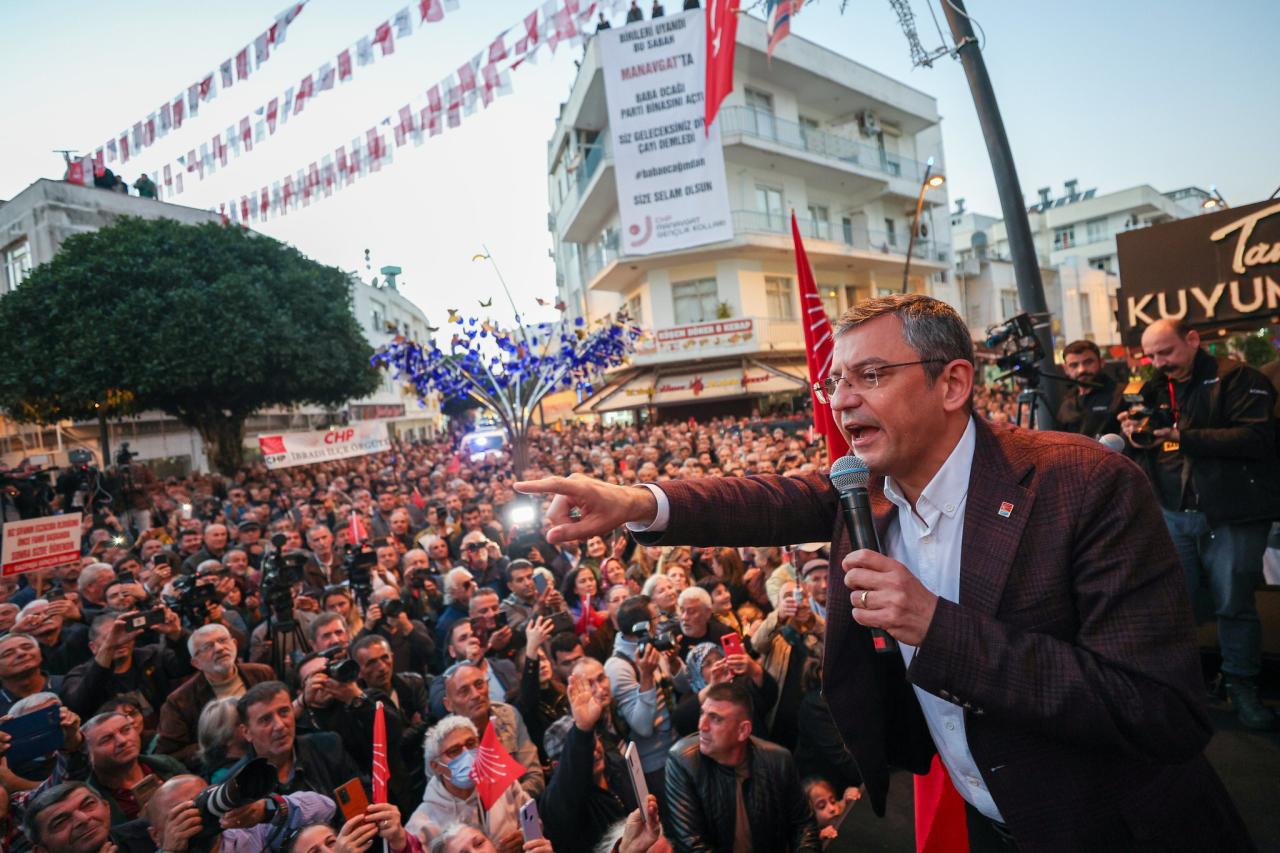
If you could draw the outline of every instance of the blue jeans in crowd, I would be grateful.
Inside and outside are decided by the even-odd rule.
[[[1261,671],[1261,624],[1255,607],[1255,591],[1262,578],[1262,561],[1270,529],[1269,521],[1219,525],[1212,529],[1205,514],[1194,511],[1173,512],[1163,509],[1166,522],[1185,572],[1197,622],[1208,610],[1204,596],[1206,586],[1218,626],[1223,673],[1231,676],[1256,677]]]

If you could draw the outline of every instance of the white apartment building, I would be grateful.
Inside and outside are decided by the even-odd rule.
[[[190,225],[222,221],[218,213],[56,180],[39,179],[0,207],[0,298],[20,286],[32,269],[52,259],[69,236],[103,228],[122,215],[173,219]],[[439,406],[433,399],[425,410],[418,407],[417,398],[398,384],[386,378],[376,394],[333,411],[310,406],[262,411],[246,423],[246,446],[256,450],[259,433],[325,428],[344,419],[387,419],[394,435],[423,438],[439,427]],[[157,411],[108,422],[109,442],[113,455],[124,441],[162,476],[209,468],[200,436],[174,418]],[[111,464],[98,458],[100,449],[98,423],[65,421],[48,427],[16,423],[0,416],[0,460],[13,465],[28,457],[42,458],[42,464],[65,465],[67,451],[77,447],[91,451],[99,465]],[[367,341],[374,349],[392,338],[387,322],[395,324],[409,336],[425,341],[427,321],[420,309],[395,290],[393,273],[388,284],[374,288],[351,275],[354,309]]]
[[[1032,236],[1040,263],[1057,348],[1082,337],[1106,347],[1121,344],[1115,320],[1116,295],[1119,285],[1116,234],[1200,214],[1210,193],[1192,186],[1163,194],[1147,184],[1101,195],[1094,189],[1080,191],[1076,180],[1068,180],[1061,196],[1053,197],[1051,188],[1039,188],[1037,202],[1028,208]],[[954,248],[955,281],[964,315],[976,337],[981,337],[988,327],[1021,312],[1004,223],[1001,219],[963,209],[963,199],[957,199],[957,209],[949,217]]]
[[[935,158],[934,174],[945,172],[940,121],[935,98],[794,35],[784,40],[768,60],[764,22],[742,15],[738,28],[733,89],[718,113],[732,223],[733,238],[678,251],[632,257],[620,249],[618,204],[599,39],[591,39],[548,146],[549,216],[559,295],[571,315],[595,319],[622,306],[647,333],[628,369],[577,408],[580,413],[632,412],[661,418],[774,409],[808,393],[790,214],[796,212],[823,303],[833,319],[861,298],[901,290],[912,218],[929,156]],[[928,189],[911,265],[910,289],[953,301],[946,187]]]

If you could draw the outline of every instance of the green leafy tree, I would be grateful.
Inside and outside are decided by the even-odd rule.
[[[370,364],[371,351],[353,315],[348,278],[340,270],[319,264],[278,241],[237,228],[213,224],[190,226],[167,220],[121,219],[105,229],[69,238],[53,261],[38,267],[18,289],[0,300],[0,406],[16,420],[39,423],[128,415],[157,408],[200,432],[214,467],[228,473],[242,464],[245,419],[262,408],[309,403],[330,407],[368,395],[378,386],[379,374]]]

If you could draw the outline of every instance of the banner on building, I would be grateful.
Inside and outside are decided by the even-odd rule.
[[[0,552],[0,575],[8,576],[77,563],[81,557],[82,513],[78,512],[10,522],[3,525],[3,542]]]
[[[1271,200],[1117,234],[1117,245],[1121,276],[1117,317],[1122,338],[1127,344],[1137,345],[1146,326],[1160,319],[1178,319],[1200,328],[1261,326],[1280,313],[1280,200]]]
[[[640,22],[599,33],[621,223],[621,252],[626,255],[648,255],[732,239],[733,235],[719,127],[713,124],[708,133],[704,126],[705,61],[705,19],[701,10],[692,12]]]
[[[300,432],[258,436],[259,447],[266,465],[269,469],[275,469],[329,461],[388,451],[391,445],[385,421],[372,421],[341,427],[324,432]]]

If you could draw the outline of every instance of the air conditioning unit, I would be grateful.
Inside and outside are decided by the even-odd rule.
[[[881,132],[881,126],[878,117],[870,110],[859,113],[858,117],[859,127],[863,136],[875,136]]]

